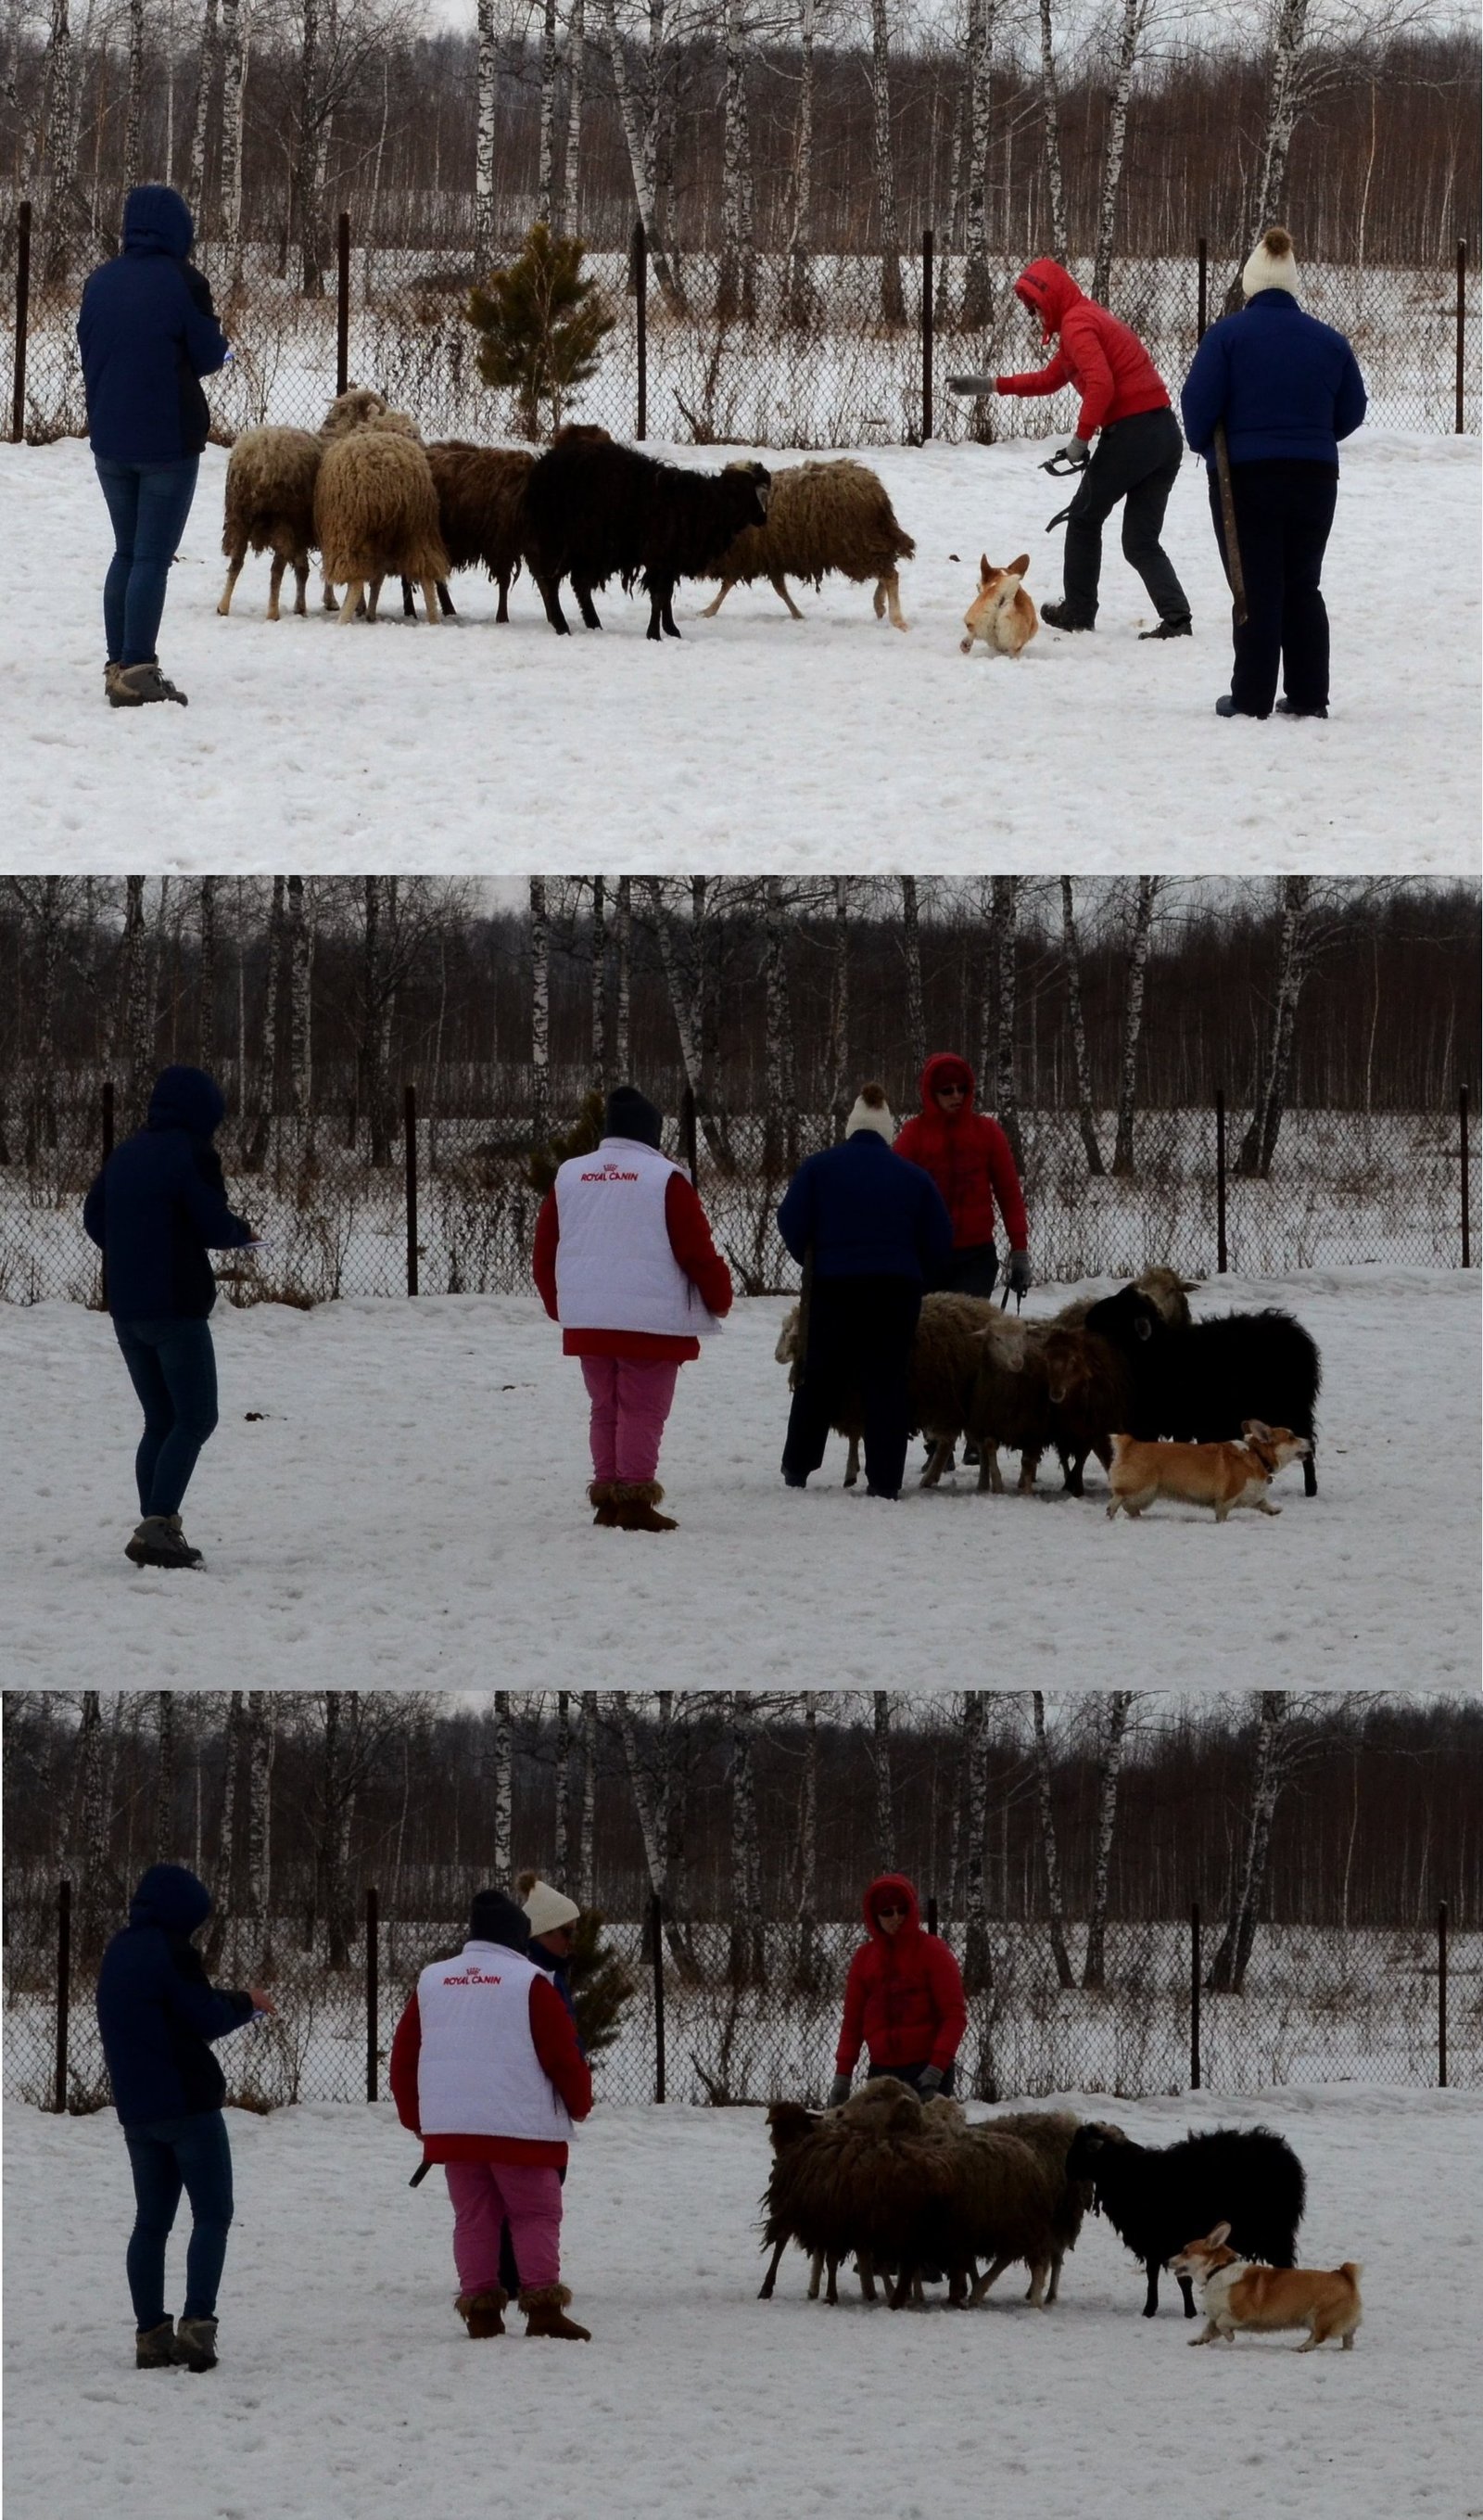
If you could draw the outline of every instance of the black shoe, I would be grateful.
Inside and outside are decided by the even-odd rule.
[[[801,1490],[805,1488],[807,1483],[806,1476],[802,1474],[788,1472],[785,1470],[783,1474],[785,1479],[785,1483],[789,1489]]]
[[[1082,616],[1074,612],[1066,601],[1062,599],[1042,605],[1040,608],[1041,619],[1056,628],[1069,632],[1091,631],[1095,629],[1095,619]]]
[[[1154,640],[1160,641],[1192,636],[1192,621],[1191,615],[1185,614],[1160,621],[1156,627],[1139,635],[1141,642]]]
[[[1326,703],[1311,708],[1299,707],[1283,697],[1276,701],[1276,713],[1294,719],[1314,718],[1326,720],[1328,712]]]

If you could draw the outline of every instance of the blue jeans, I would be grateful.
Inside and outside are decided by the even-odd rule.
[[[145,1428],[136,1456],[135,1469],[142,1517],[177,1513],[202,1449],[217,1425],[217,1383],[213,1345],[207,1322],[202,1319],[168,1319],[160,1321],[114,1322],[115,1335],[145,1417]]]
[[[164,463],[134,465],[95,457],[95,467],[109,510],[116,547],[104,583],[104,613],[109,660],[128,665],[155,660],[170,565],[194,499],[200,459],[194,456]]]
[[[136,2197],[136,2218],[126,2256],[127,2275],[138,2332],[145,2333],[164,2321],[164,2268],[166,2244],[184,2187],[191,2203],[193,2226],[187,2253],[185,2318],[213,2318],[233,2211],[232,2165],[227,2132],[220,2108],[125,2130]]]

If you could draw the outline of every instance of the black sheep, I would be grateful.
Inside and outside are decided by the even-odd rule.
[[[641,580],[651,605],[648,638],[680,637],[671,608],[678,579],[713,571],[714,563],[742,530],[764,523],[771,474],[758,463],[737,463],[714,474],[662,464],[629,447],[573,434],[561,436],[533,468],[525,492],[527,555],[553,627],[562,634],[569,629],[559,603],[560,579],[568,575],[586,626],[601,628],[592,601],[593,589],[617,576],[626,592]]]
[[[1231,2224],[1230,2245],[1245,2258],[1276,2267],[1293,2267],[1297,2227],[1305,2209],[1305,2179],[1301,2163],[1283,2138],[1268,2129],[1218,2129],[1158,2148],[1141,2146],[1114,2126],[1093,2122],[1079,2127],[1066,2159],[1066,2182],[1091,2181],[1096,2204],[1146,2271],[1147,2289],[1143,2316],[1156,2315],[1159,2272],[1170,2257],[1225,2220]],[[1186,2318],[1195,2316],[1191,2281],[1180,2276]]]
[[[1083,1327],[1113,1344],[1130,1363],[1137,1392],[1137,1422],[1122,1430],[1148,1441],[1162,1436],[1195,1443],[1239,1439],[1243,1421],[1256,1418],[1306,1437],[1316,1449],[1315,1410],[1321,1383],[1321,1360],[1312,1337],[1292,1316],[1275,1307],[1252,1313],[1226,1313],[1184,1328],[1174,1327],[1139,1287],[1132,1285],[1089,1308]],[[1303,1462],[1305,1494],[1318,1492],[1313,1448]]]

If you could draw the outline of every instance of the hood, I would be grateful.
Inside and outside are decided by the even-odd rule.
[[[126,199],[123,225],[123,251],[160,253],[183,261],[190,256],[194,236],[193,220],[184,199],[167,185],[152,184],[133,187]]]
[[[144,1871],[129,1906],[130,1926],[154,1926],[171,1933],[188,1935],[204,1922],[211,1910],[211,1897],[200,1879],[186,1868],[169,1864],[157,1864]]]
[[[920,1081],[921,1106],[923,1113],[941,1125],[948,1120],[934,1100],[935,1092],[944,1084],[961,1083],[966,1087],[966,1095],[959,1118],[966,1117],[973,1112],[976,1087],[974,1072],[968,1062],[958,1054],[944,1052],[932,1055],[925,1062]]]
[[[196,1139],[209,1139],[224,1118],[225,1101],[213,1079],[204,1071],[187,1065],[172,1065],[163,1070],[155,1083],[148,1109],[147,1127],[153,1130],[180,1129]]]
[[[871,1882],[865,1893],[862,1905],[865,1920],[873,1941],[882,1947],[921,1931],[919,1903],[915,1887],[907,1877],[898,1873],[884,1873]],[[908,1912],[906,1919],[894,1937],[887,1937],[876,1921],[876,1909],[882,1894],[891,1892],[905,1899]]]
[[[1059,333],[1066,313],[1084,294],[1069,271],[1052,258],[1043,256],[1029,264],[1014,283],[1014,293],[1021,303],[1041,316],[1044,338],[1049,339]]]

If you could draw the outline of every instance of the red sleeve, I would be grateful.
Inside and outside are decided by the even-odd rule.
[[[1028,1225],[1022,1191],[1010,1143],[1001,1125],[985,1115],[988,1131],[987,1159],[990,1182],[1009,1238],[1010,1250],[1028,1248]]]
[[[1100,310],[1086,301],[1070,308],[1062,328],[1062,355],[1074,357],[1074,380],[1082,398],[1076,433],[1088,443],[1104,421],[1117,389],[1097,318]]]
[[[593,2105],[593,2090],[590,2070],[580,2051],[573,2023],[551,1980],[543,1973],[531,1981],[529,2014],[532,2037],[540,2062],[575,2121],[586,2119]]]
[[[1001,394],[1026,396],[1047,395],[1055,392],[1073,380],[1063,349],[1059,349],[1046,369],[1000,376],[996,380],[996,391]]]
[[[710,1229],[696,1191],[682,1173],[671,1173],[665,1194],[665,1220],[670,1245],[677,1262],[697,1287],[707,1309],[718,1318],[725,1316],[732,1307],[734,1291],[729,1267],[715,1250]]]
[[[415,1990],[409,1998],[393,2036],[389,2066],[390,2087],[401,2124],[415,2134],[421,2134],[418,2094],[418,2075],[421,2036],[418,2001]]]
[[[546,1194],[538,1215],[532,1264],[534,1279],[548,1314],[554,1321],[559,1318],[557,1296],[556,1261],[560,1230],[555,1189]]]
[[[916,1150],[921,1132],[920,1118],[913,1117],[902,1126],[893,1143],[893,1151],[906,1160],[921,1163],[921,1159]]]
[[[928,2062],[944,2068],[953,2062],[967,2027],[966,2007],[960,1968],[950,1949],[935,1936],[926,1937],[929,1985],[939,2020]]]
[[[852,2073],[864,2044],[864,2013],[871,1950],[869,1944],[858,1949],[852,1959],[846,1981],[843,2023],[835,2056],[836,2071],[842,2074]]]

